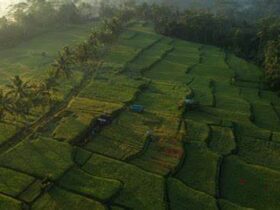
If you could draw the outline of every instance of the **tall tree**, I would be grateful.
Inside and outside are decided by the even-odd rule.
[[[16,99],[24,98],[28,96],[28,92],[30,88],[29,82],[24,81],[20,78],[21,77],[17,75],[12,78],[11,80],[11,84],[6,85],[8,89],[7,95],[10,96],[14,97]]]
[[[63,54],[59,53],[58,57],[52,65],[53,68],[55,72],[55,77],[57,78],[62,77],[66,77],[64,78],[70,79],[72,75],[72,70],[70,65],[70,61],[69,58],[64,56]]]

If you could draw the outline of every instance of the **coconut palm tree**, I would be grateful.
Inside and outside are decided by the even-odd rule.
[[[3,90],[0,90],[0,121],[3,121],[6,115],[6,113],[7,103],[6,105],[7,100],[6,95],[5,95]]]
[[[58,87],[58,82],[56,77],[55,76],[56,72],[50,71],[49,70],[48,76],[43,82],[46,88],[49,92],[52,92],[57,90],[56,87],[57,85]]]
[[[109,20],[105,20],[103,24],[104,30],[104,31],[108,31],[113,32],[111,33],[115,35],[118,34],[120,32],[121,28],[121,23],[119,18],[115,17],[113,18],[111,19],[113,20],[107,21]]]
[[[67,46],[63,48],[62,55],[68,62],[70,64],[74,63],[73,62],[73,53],[71,49],[69,49],[71,48]]]
[[[81,44],[76,48],[76,60],[80,63],[84,63],[88,61],[86,60],[88,60],[90,56],[90,52],[89,45],[87,42],[85,42]]]
[[[52,100],[51,99],[51,91],[52,87],[49,87],[45,82],[41,82],[39,83],[34,83],[33,85],[31,98],[32,104],[35,107],[40,107],[44,108],[51,104]]]
[[[53,68],[55,72],[55,77],[58,78],[62,76],[63,77],[67,77],[65,78],[70,79],[72,75],[72,71],[70,67],[70,63],[68,59],[63,55],[60,53],[58,57],[52,65]]]
[[[17,75],[12,78],[11,80],[11,84],[6,85],[6,86],[8,89],[7,96],[9,97],[13,97],[15,100],[26,97],[28,96],[28,92],[30,88],[29,82],[24,81],[20,78],[21,77]]]

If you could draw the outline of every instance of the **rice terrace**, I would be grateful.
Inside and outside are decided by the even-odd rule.
[[[232,0],[233,4],[224,4],[219,1],[152,1],[148,3],[130,0],[108,1],[65,1],[30,0],[15,4],[12,10],[0,19],[0,210],[131,210],[280,210],[280,37],[280,4],[275,3],[262,13],[258,12],[263,6],[259,0],[254,3]],[[242,20],[253,16],[264,25]]]

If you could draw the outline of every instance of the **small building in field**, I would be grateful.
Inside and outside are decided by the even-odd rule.
[[[144,106],[135,104],[130,106],[130,110],[133,112],[140,113],[144,112]]]

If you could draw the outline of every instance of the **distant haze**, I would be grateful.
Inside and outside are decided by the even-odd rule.
[[[24,0],[0,0],[0,17],[6,14],[7,10],[7,9],[9,6],[9,5],[17,3],[22,1]]]

